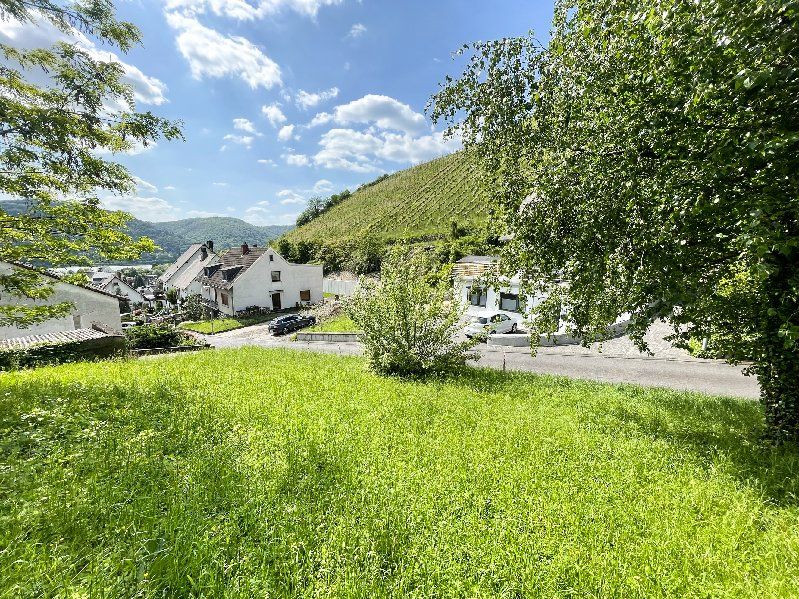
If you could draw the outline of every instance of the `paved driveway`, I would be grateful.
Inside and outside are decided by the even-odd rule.
[[[627,338],[616,339],[588,349],[577,346],[541,347],[534,358],[526,348],[480,345],[476,348],[480,355],[477,365],[499,369],[560,375],[589,380],[635,384],[757,399],[759,390],[756,378],[744,376],[740,367],[731,366],[719,361],[698,359],[663,342],[660,329],[656,328],[648,338],[654,356],[641,355]],[[277,347],[344,355],[360,355],[363,347],[358,343],[300,342],[286,337],[272,337],[267,330],[267,325],[254,326],[204,337],[213,347],[222,348],[250,346]]]

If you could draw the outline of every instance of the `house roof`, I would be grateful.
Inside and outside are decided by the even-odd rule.
[[[163,274],[159,277],[161,281],[166,282],[170,280],[175,274],[204,244],[196,243],[198,244],[192,244],[187,250],[182,253],[174,263],[167,268]]]
[[[203,271],[204,267],[212,262],[216,256],[216,254],[209,250],[205,260],[197,260],[190,265],[172,281],[169,283],[173,286],[184,291]]]
[[[211,266],[219,266],[211,276],[206,277],[202,271],[196,278],[202,284],[224,289],[230,289],[238,278],[245,272],[265,253],[270,249],[267,247],[250,247],[248,253],[243,254],[240,248],[232,248],[224,252],[217,255],[217,260]],[[227,280],[223,273],[226,271],[231,272],[232,276]]]
[[[491,256],[469,255],[460,259],[455,263],[462,264],[495,264],[499,262],[499,257]]]
[[[5,262],[15,268],[27,270],[35,272],[42,276],[56,280],[62,283],[83,289],[117,299],[117,300],[124,299],[119,296],[103,290],[90,284],[86,285],[83,285],[65,281],[59,276],[47,271],[21,263],[15,262]]]
[[[23,349],[38,345],[57,345],[66,343],[87,341],[112,336],[109,333],[91,328],[79,329],[31,335],[2,340],[0,340],[0,350],[17,349]]]

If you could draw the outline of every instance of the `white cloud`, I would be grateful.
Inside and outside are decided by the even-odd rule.
[[[136,185],[138,193],[146,192],[153,193],[158,193],[158,188],[154,185],[137,176],[132,176],[133,179]]]
[[[179,10],[185,13],[195,15],[210,12],[216,15],[243,21],[258,19],[273,15],[283,10],[292,10],[304,16],[315,18],[321,7],[341,4],[343,0],[260,0],[259,2],[251,3],[244,0],[166,0],[166,10]]]
[[[257,160],[258,165],[259,164],[275,167],[277,164],[274,160],[270,159],[261,159]]]
[[[348,170],[363,173],[384,171],[382,161],[417,164],[457,150],[460,146],[459,140],[446,140],[441,132],[419,137],[403,134],[369,131],[361,132],[350,129],[332,129],[324,134],[319,143],[322,149],[313,157],[314,164],[327,168]]]
[[[171,191],[176,189],[175,187],[171,185],[166,185],[168,186],[163,187],[163,190],[167,191]]]
[[[253,136],[246,135],[226,134],[223,139],[226,141],[229,141],[236,144],[245,146],[249,150],[254,139]],[[227,146],[223,146],[224,149]]]
[[[246,209],[244,218],[249,222],[258,225],[274,225],[278,224],[289,225],[293,225],[296,221],[298,212],[281,213],[277,213],[273,207],[271,209],[269,201],[264,201]]]
[[[213,182],[212,185],[218,187],[227,187],[228,185],[228,183],[224,182]]]
[[[340,125],[361,124],[373,124],[380,128],[400,131],[410,134],[419,134],[429,130],[424,116],[416,112],[408,105],[388,96],[369,94],[359,99],[336,107],[332,114],[324,113],[317,114],[308,126],[314,126],[333,121]]]
[[[178,32],[176,43],[180,52],[189,64],[192,75],[195,79],[201,80],[206,77],[215,78],[238,76],[253,89],[260,87],[268,89],[281,84],[281,68],[248,39],[238,36],[226,36],[201,24],[193,17],[173,12],[166,14],[167,23]]]
[[[121,60],[117,54],[107,49],[100,49],[93,41],[74,28],[68,33],[63,32],[46,19],[40,19],[35,22],[22,23],[14,19],[0,19],[0,42],[21,49],[49,47],[58,42],[74,44],[88,53],[94,60],[119,63],[124,69],[123,82],[131,86],[135,101],[142,104],[159,105],[167,102],[166,94],[167,86],[157,78],[146,75],[137,67]]]
[[[272,126],[277,127],[286,122],[287,118],[280,108],[279,103],[274,103],[272,104],[262,106],[261,111],[263,115],[267,118]]]
[[[249,133],[255,135],[260,135],[252,122],[245,118],[234,118],[233,121],[233,125],[235,129]]]
[[[364,34],[367,30],[366,26],[361,23],[356,23],[352,25],[352,26],[347,36],[354,39],[359,37]]]
[[[339,95],[339,90],[336,86],[329,89],[315,93],[312,93],[301,90],[296,95],[295,100],[296,104],[303,109],[307,109],[316,106],[322,102],[335,98]]]
[[[172,204],[161,198],[156,197],[126,196],[122,197],[110,196],[101,200],[103,207],[110,210],[120,210],[129,213],[142,220],[153,221],[161,221],[174,220],[178,218],[178,211]]]
[[[280,130],[278,134],[278,139],[281,141],[288,141],[292,139],[294,133],[295,125],[284,125]]]
[[[215,217],[224,216],[223,214],[212,212],[197,210],[191,210],[186,212],[186,216],[192,218],[198,218]]]
[[[304,204],[307,202],[306,198],[292,190],[286,189],[280,191],[277,195],[280,200],[281,205]]]
[[[334,186],[331,181],[325,179],[321,179],[315,183],[313,188],[313,192],[318,194],[325,193],[333,192]]]
[[[302,154],[288,153],[282,155],[287,165],[300,167],[302,166],[306,166],[310,164],[310,160],[307,155]]]

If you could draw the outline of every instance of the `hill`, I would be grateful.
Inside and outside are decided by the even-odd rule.
[[[453,220],[463,227],[483,223],[487,217],[487,197],[482,184],[479,169],[465,152],[459,152],[393,174],[371,185],[362,186],[348,198],[308,223],[289,232],[286,237],[290,242],[307,241],[330,242],[368,234],[386,241],[407,237],[441,237],[448,234]]]
[[[293,227],[278,225],[270,226],[257,226],[236,218],[228,217],[201,217],[174,221],[152,222],[133,219],[128,222],[128,233],[134,238],[147,237],[153,240],[161,249],[151,254],[141,256],[140,263],[164,263],[173,261],[192,243],[213,240],[217,248],[237,246],[245,242],[261,244],[278,237]],[[22,200],[7,200],[0,203],[0,208],[10,214],[16,214],[25,210],[28,203]]]

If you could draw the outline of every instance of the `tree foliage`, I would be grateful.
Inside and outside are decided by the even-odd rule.
[[[449,301],[450,278],[439,279],[428,252],[413,252],[407,248],[392,247],[383,263],[380,279],[362,278],[359,288],[346,304],[347,313],[363,332],[363,340],[366,354],[373,369],[379,373],[404,376],[446,372],[463,365],[469,357],[468,351],[475,343],[471,341],[459,341],[457,337],[464,308],[457,302]]]
[[[132,240],[123,230],[130,215],[102,210],[97,193],[125,194],[134,190],[134,179],[123,166],[103,158],[102,153],[117,153],[148,145],[159,139],[181,139],[180,125],[135,109],[132,89],[123,82],[124,67],[120,63],[99,61],[78,45],[61,42],[48,49],[20,50],[0,43],[3,62],[0,66],[0,192],[9,198],[27,201],[27,210],[13,214],[0,208],[0,261],[52,266],[88,263],[92,257],[127,261],[155,248],[147,238]],[[0,0],[0,17],[33,23],[47,19],[67,34],[79,30],[125,52],[140,42],[140,32],[133,24],[116,20],[111,1],[97,0],[71,4],[42,0]],[[45,300],[52,294],[52,282],[29,271],[15,268],[0,275],[0,289],[13,297]],[[0,305],[0,324],[26,326],[68,312],[70,304],[29,307],[18,305]],[[46,82],[38,85],[43,73]]]
[[[561,277],[569,282],[567,305],[575,332],[590,342],[621,314],[632,313],[631,334],[643,348],[643,334],[653,321],[663,318],[674,324],[676,343],[709,336],[725,346],[724,352],[732,361],[753,358],[768,418],[776,437],[799,437],[799,52],[799,2],[752,0],[745,7],[735,0],[623,0],[562,0],[557,3],[550,42],[545,48],[532,36],[481,43],[462,49],[472,57],[462,77],[447,80],[432,102],[433,116],[459,128],[485,163],[499,218],[513,236],[502,261],[507,273],[521,272],[529,289],[551,290]]]

